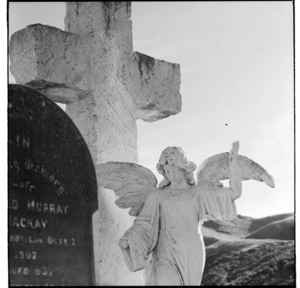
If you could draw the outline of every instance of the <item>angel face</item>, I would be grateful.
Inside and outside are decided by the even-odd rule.
[[[186,171],[183,169],[179,167],[171,165],[164,165],[165,176],[169,179],[172,184],[178,184],[184,180],[185,182],[186,178]]]
[[[164,179],[160,182],[159,187],[163,188],[168,186],[175,181],[170,179],[171,176],[167,176],[165,169],[166,166],[173,167],[178,167],[176,168],[169,168],[172,169],[182,169],[184,172],[177,172],[184,174],[184,178],[186,179],[187,184],[191,185],[195,185],[195,181],[194,177],[193,172],[196,168],[196,164],[188,160],[185,152],[182,148],[176,147],[167,147],[162,153],[157,164],[157,168],[158,172],[164,176]],[[180,175],[175,177],[181,177]]]
[[[171,165],[179,167],[183,169],[188,173],[194,171],[196,168],[196,164],[188,160],[186,153],[182,148],[178,147],[167,147],[162,153],[157,164],[157,169],[160,174],[164,175],[164,171],[163,167],[166,165]]]

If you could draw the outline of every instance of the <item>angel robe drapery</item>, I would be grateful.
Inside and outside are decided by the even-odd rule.
[[[136,218],[132,227],[128,229],[122,238],[127,240],[129,244],[128,248],[122,250],[125,262],[130,271],[137,271],[145,268],[143,275],[143,279],[144,285],[200,285],[204,268],[205,260],[205,248],[201,230],[197,228],[203,221],[214,220],[222,221],[236,219],[237,216],[235,204],[232,199],[231,189],[227,188],[216,188],[212,189],[207,186],[194,186],[186,190],[174,191],[166,189],[158,189],[152,192],[148,195],[142,211]]]

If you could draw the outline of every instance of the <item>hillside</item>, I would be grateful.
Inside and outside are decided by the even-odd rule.
[[[222,285],[295,285],[295,250],[294,239],[295,235],[294,220],[294,215],[290,213],[277,215],[256,219],[239,215],[237,220],[227,222],[209,221],[204,223],[202,230],[206,247],[206,263],[201,286]]]
[[[294,227],[294,219],[283,219],[285,220],[276,221],[265,226],[264,226],[256,231],[255,231],[244,238],[251,239],[268,239],[289,240],[294,240],[295,236]]]

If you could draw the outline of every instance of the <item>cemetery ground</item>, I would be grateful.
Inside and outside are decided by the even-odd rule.
[[[295,285],[295,248],[294,241],[295,237],[294,218],[294,214],[282,214],[256,219],[239,215],[237,220],[227,222],[218,222],[208,221],[203,224],[202,231],[206,247],[206,263],[201,286],[219,285],[223,286],[248,285],[252,286],[259,285]]]

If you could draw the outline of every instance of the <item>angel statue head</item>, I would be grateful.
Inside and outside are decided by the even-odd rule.
[[[187,184],[191,185],[195,185],[195,179],[193,173],[193,171],[197,168],[196,164],[188,160],[187,157],[186,153],[182,148],[178,147],[166,147],[168,148],[164,149],[160,157],[156,167],[157,167],[158,172],[163,175],[164,179],[160,182],[159,187],[162,188],[169,186],[171,184],[171,180],[169,179],[168,178],[165,172],[164,166],[166,165],[175,166],[180,168],[184,170],[185,174],[185,177]]]

